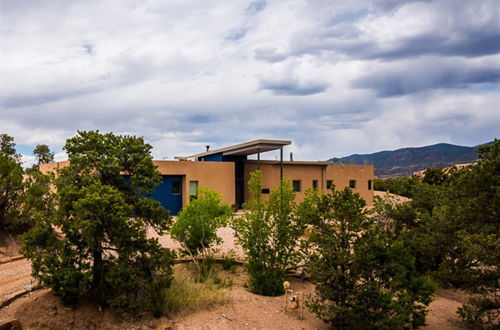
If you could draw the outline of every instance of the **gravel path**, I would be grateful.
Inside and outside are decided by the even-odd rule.
[[[24,289],[25,285],[29,284],[31,277],[31,263],[25,259],[14,261],[2,264],[0,264],[0,304],[5,300],[11,295]]]

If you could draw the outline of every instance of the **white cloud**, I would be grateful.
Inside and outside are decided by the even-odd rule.
[[[96,129],[144,136],[152,144],[155,157],[162,158],[201,152],[208,143],[214,148],[257,138],[292,139],[295,159],[325,159],[335,156],[437,142],[448,142],[472,145],[498,136],[496,108],[499,84],[496,73],[499,49],[488,41],[500,34],[499,12],[491,9],[495,2],[488,0],[469,2],[443,1],[313,1],[171,1],[22,1],[0,0],[0,131],[14,136],[17,144],[32,146],[41,143],[49,144],[53,150],[61,150],[65,139],[84,129]]]

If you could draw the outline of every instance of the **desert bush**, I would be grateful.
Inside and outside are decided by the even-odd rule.
[[[233,270],[235,266],[236,262],[236,254],[234,250],[232,249],[231,248],[228,252],[223,254],[222,257],[222,266],[224,270]]]
[[[32,261],[32,275],[60,295],[65,304],[76,305],[81,297],[85,296],[93,299],[100,305],[131,312],[150,310],[158,314],[163,308],[163,289],[169,286],[174,256],[173,252],[160,246],[157,239],[147,238],[146,234],[148,225],[161,234],[169,227],[171,218],[161,204],[148,197],[159,182],[160,176],[152,162],[150,145],[145,143],[142,138],[127,136],[117,136],[111,133],[101,134],[97,131],[81,132],[66,142],[65,148],[71,164],[58,172],[55,195],[57,207],[54,213],[35,218],[35,227],[23,236],[23,254]]]
[[[214,264],[211,259],[214,246],[221,243],[222,239],[217,234],[217,230],[227,224],[227,220],[232,214],[232,208],[227,204],[223,203],[221,195],[207,188],[200,188],[198,192],[198,197],[183,208],[170,231],[170,235],[181,244],[181,254],[189,255],[197,266],[200,272],[200,279],[205,279],[210,274]],[[201,264],[197,261],[198,256],[202,259]]]
[[[500,295],[498,291],[496,292],[491,292],[480,295],[470,297],[464,305],[458,309],[458,313],[464,321],[466,325],[473,329],[478,329],[491,330],[500,328]]]
[[[309,210],[308,217],[316,220],[309,241],[309,256],[306,269],[316,287],[316,294],[308,303],[310,310],[334,328],[339,329],[394,329],[409,325],[415,327],[424,323],[427,308],[435,287],[428,277],[419,275],[415,267],[415,260],[403,241],[399,240],[389,231],[385,230],[371,218],[367,217],[364,210],[365,202],[359,195],[347,188],[341,191],[332,190],[329,194],[320,193],[306,197],[303,204],[310,204],[303,209]],[[310,211],[315,210],[315,217]]]
[[[294,265],[299,261],[300,255],[298,249],[298,238],[303,231],[303,226],[296,214],[296,205],[294,201],[295,196],[289,181],[283,179],[277,188],[272,191],[267,202],[262,198],[261,191],[262,171],[256,171],[251,174],[249,182],[249,187],[251,198],[245,205],[247,212],[240,217],[233,220],[233,227],[236,232],[237,241],[243,248],[247,256],[246,267],[249,274],[249,281],[248,286],[253,293],[272,296],[284,293],[282,282],[286,279],[286,266]]]

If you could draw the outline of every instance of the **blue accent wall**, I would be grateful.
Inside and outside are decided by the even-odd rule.
[[[182,207],[182,176],[168,175],[164,175],[160,184],[152,193],[152,198],[160,202],[165,209],[169,210],[171,215],[177,215],[180,211]]]
[[[202,157],[200,157],[199,161],[215,161],[219,162],[223,161],[223,154],[221,153],[217,153],[215,154],[209,155]]]

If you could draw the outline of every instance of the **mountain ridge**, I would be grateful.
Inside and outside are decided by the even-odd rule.
[[[335,162],[339,162],[343,164],[372,164],[375,168],[375,176],[380,177],[403,176],[407,176],[430,167],[444,167],[457,164],[471,163],[478,159],[477,150],[480,145],[470,147],[445,143],[439,143],[421,147],[407,147],[394,150],[384,150],[369,154],[354,154],[339,158],[331,158],[327,161]]]

